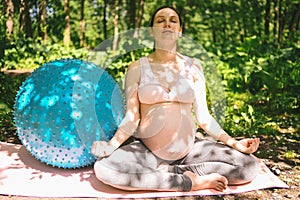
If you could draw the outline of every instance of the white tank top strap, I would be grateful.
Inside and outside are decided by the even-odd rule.
[[[152,73],[151,69],[150,64],[147,57],[142,57],[140,60],[140,72],[141,76],[140,81],[140,85],[142,85],[150,82],[153,81]]]

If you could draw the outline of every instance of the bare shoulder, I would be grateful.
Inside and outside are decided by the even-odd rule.
[[[125,76],[133,81],[139,82],[140,76],[140,63],[138,59],[137,61],[135,61],[130,64],[129,65],[127,71],[127,75]]]
[[[178,53],[177,54],[181,60],[182,59],[184,61],[185,61],[191,64],[191,66],[197,68],[195,69],[202,71],[203,73],[203,70],[200,60],[199,60],[196,58],[192,58],[186,55],[185,55]]]
[[[140,62],[141,61],[137,60],[135,61],[130,64],[129,63],[128,70],[139,70],[140,66]]]

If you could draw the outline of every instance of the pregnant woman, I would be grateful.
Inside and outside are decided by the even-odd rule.
[[[177,41],[182,33],[182,22],[179,14],[173,7],[160,7],[153,15],[151,22],[151,33],[155,41],[154,51],[150,55],[130,64],[127,71],[125,83],[126,109],[125,117],[112,139],[108,142],[98,141],[93,142],[91,151],[99,158],[94,166],[96,177],[103,182],[114,187],[127,190],[183,191],[206,189],[210,188],[220,191],[226,189],[227,185],[241,184],[246,183],[254,179],[257,173],[257,161],[250,155],[258,149],[259,143],[259,138],[236,140],[229,136],[209,113],[206,100],[206,89],[203,70],[199,62],[192,58],[181,54],[177,50]],[[218,141],[212,141],[205,139],[197,139],[196,134],[197,126],[199,126]],[[132,135],[136,140],[126,145],[121,145]]]

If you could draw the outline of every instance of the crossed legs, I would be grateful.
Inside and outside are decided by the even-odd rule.
[[[117,150],[110,156],[97,161],[94,167],[97,178],[107,184],[121,189],[132,190],[145,190],[168,191],[185,191],[212,188],[218,190],[224,190],[228,185],[237,184],[242,184],[250,181],[254,179],[257,173],[257,161],[252,156],[244,154],[222,144],[205,140],[197,140],[191,152],[186,157],[179,161],[174,162],[173,164],[157,157],[146,148],[141,142],[137,141],[124,146]]]

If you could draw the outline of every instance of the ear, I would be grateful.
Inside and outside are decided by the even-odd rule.
[[[178,32],[179,37],[183,36],[182,35],[182,28],[180,28],[180,30]]]

